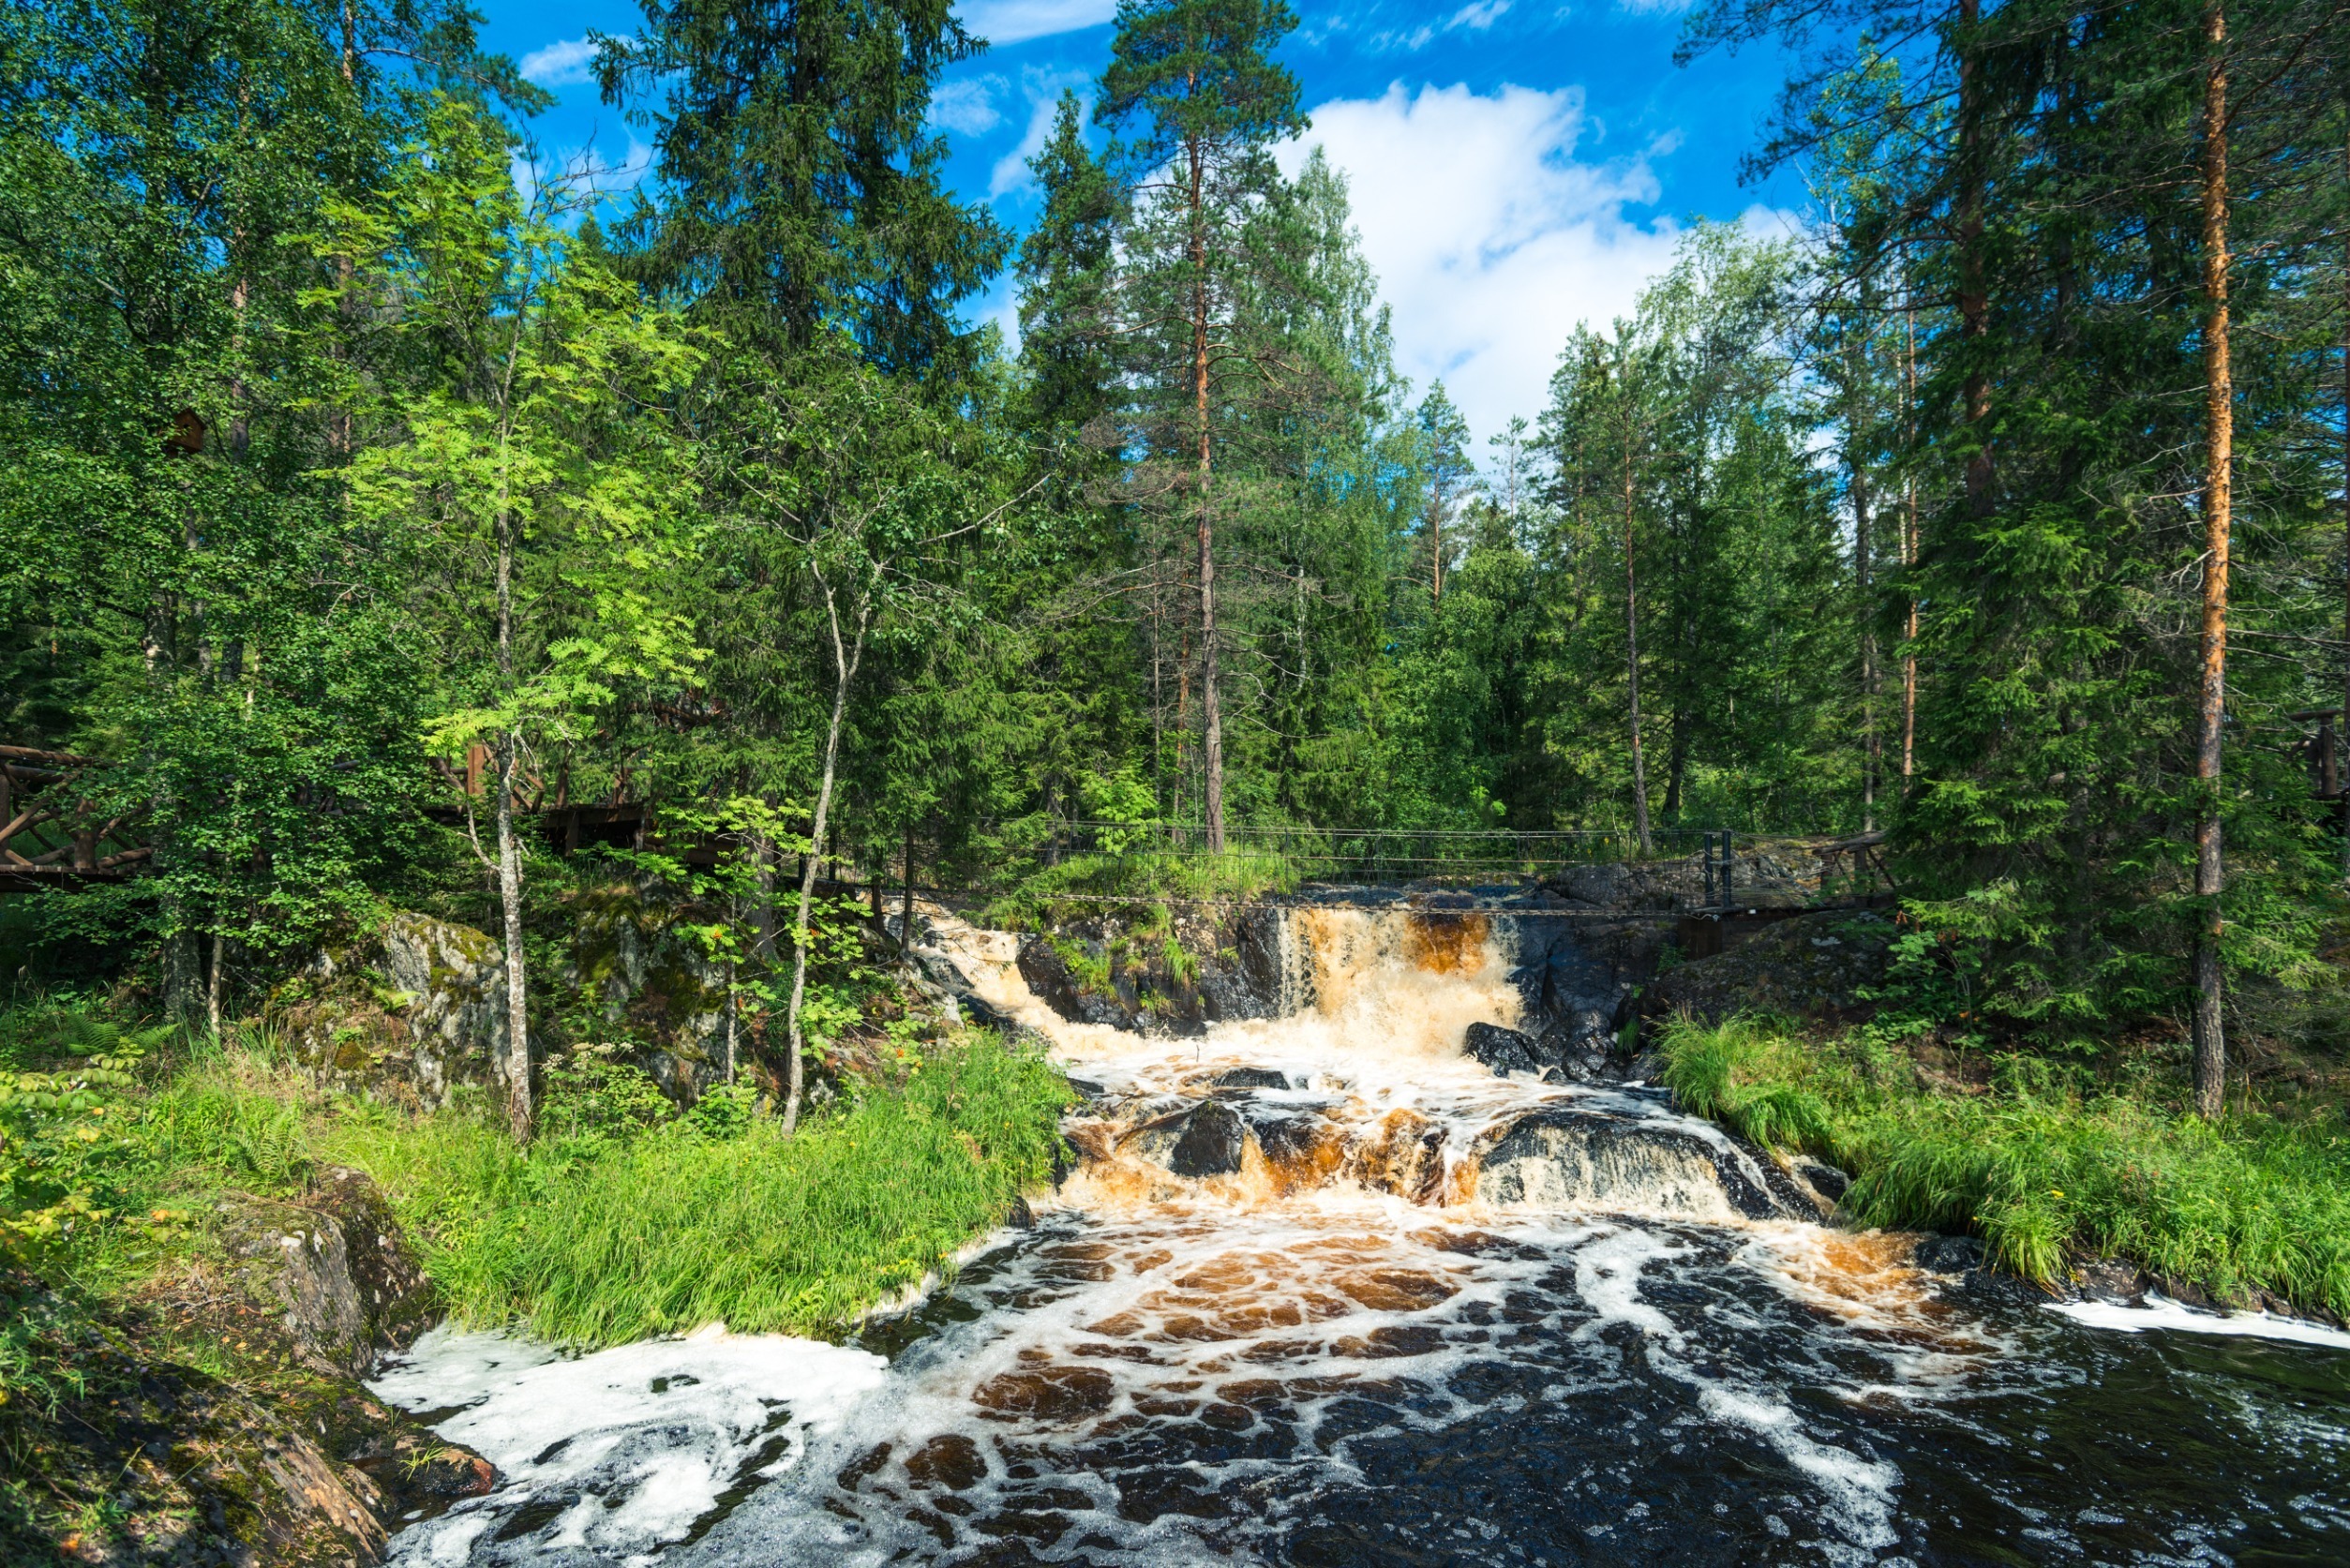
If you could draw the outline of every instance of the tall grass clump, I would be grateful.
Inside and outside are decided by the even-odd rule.
[[[407,1127],[352,1127],[337,1151],[376,1176],[423,1239],[428,1267],[456,1314],[473,1322],[522,1322],[536,1335],[574,1345],[605,1346],[722,1321],[740,1331],[838,1332],[873,1305],[922,1279],[974,1236],[1000,1222],[1014,1198],[1048,1180],[1057,1142],[1056,1114],[1069,1098],[1065,1082],[1040,1056],[982,1035],[921,1061],[900,1088],[875,1087],[784,1138],[771,1117],[679,1118],[634,1133],[550,1140],[524,1153],[506,1142],[488,1117],[455,1114]]]
[[[1665,1081],[1686,1109],[1723,1122],[1767,1147],[1809,1152],[1855,1174],[1839,1212],[1853,1224],[1976,1232],[1994,1264],[2043,1283],[2060,1277],[2078,1258],[2125,1256],[2157,1277],[2193,1284],[2222,1300],[2245,1300],[2257,1291],[2350,1318],[2350,1135],[2248,1112],[2210,1123],[2153,1098],[2067,1083],[2031,1058],[2012,1058],[1983,1093],[1929,1087],[1901,1052],[1858,1038],[1821,1045],[1799,1040],[1759,1020],[1738,1018],[1713,1028],[1680,1020],[1664,1030]]]

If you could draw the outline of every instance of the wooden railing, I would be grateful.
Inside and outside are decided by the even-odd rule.
[[[0,746],[0,891],[125,879],[153,856],[153,848],[139,843],[136,829],[143,809],[101,817],[79,784],[97,765],[92,758],[18,746]]]

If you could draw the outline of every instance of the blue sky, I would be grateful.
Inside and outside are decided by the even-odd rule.
[[[1514,413],[1537,414],[1549,370],[1574,324],[1627,312],[1642,282],[1669,261],[1676,233],[1696,216],[1777,227],[1804,203],[1793,175],[1742,187],[1737,173],[1776,94],[1784,62],[1767,47],[1675,67],[1670,56],[1684,19],[1680,5],[1609,0],[1478,0],[1442,6],[1295,0],[1302,23],[1281,50],[1315,124],[1309,135],[1350,176],[1357,224],[1393,315],[1400,367],[1420,390],[1441,376],[1482,441]],[[950,180],[965,197],[987,201],[1014,230],[1025,228],[1037,202],[1022,157],[1041,141],[1052,103],[1065,85],[1085,93],[1109,54],[1115,0],[963,0],[965,24],[993,46],[948,75],[934,116],[952,145]],[[536,127],[547,154],[566,163],[587,147],[620,183],[647,159],[641,135],[598,100],[585,69],[587,30],[628,33],[639,15],[632,0],[488,0],[486,39],[562,99]],[[1000,283],[973,314],[1009,317],[1009,287]]]

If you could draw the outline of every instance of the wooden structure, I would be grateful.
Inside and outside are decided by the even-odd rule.
[[[96,762],[74,754],[13,746],[0,746],[0,892],[126,879],[153,856],[153,848],[137,843],[135,829],[143,809],[100,818],[77,784]]]

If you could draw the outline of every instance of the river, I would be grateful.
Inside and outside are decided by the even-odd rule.
[[[754,1568],[807,1563],[2350,1563],[2350,1337],[2295,1322],[2122,1307],[2061,1311],[1916,1265],[1912,1238],[1821,1226],[1810,1187],[1640,1085],[1499,1079],[1459,1050],[1468,1024],[1519,1023],[1510,923],[1315,910],[1292,920],[1293,978],[1278,1014],[1176,1040],[1060,1022],[1025,993],[1002,938],[957,928],[940,937],[989,1002],[1041,1031],[1090,1098],[1067,1125],[1080,1161],[1030,1230],[1001,1232],[940,1291],[840,1346],[720,1331],[575,1358],[501,1336],[438,1331],[376,1386],[500,1464],[501,1490],[404,1531],[392,1548],[399,1564],[600,1562]]]

